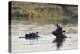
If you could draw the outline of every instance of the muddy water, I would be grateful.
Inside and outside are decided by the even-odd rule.
[[[55,38],[55,36],[51,34],[51,30],[52,31],[56,29],[56,27],[52,25],[42,25],[44,26],[38,25],[12,25],[12,32],[11,30],[12,34],[12,51],[15,52],[29,52],[33,51],[31,52],[36,51],[51,51],[49,50],[53,51],[51,50],[57,50],[56,45],[56,43],[52,43],[52,42]],[[60,50],[67,49],[76,49],[78,47],[78,43],[76,42],[78,42],[78,38],[77,33],[66,33],[67,36],[72,38],[66,38],[66,40],[65,40],[60,48]],[[24,38],[20,39],[19,38],[21,35],[23,37],[26,33],[30,33],[31,32],[39,32],[39,36],[40,36],[39,40],[25,40]]]

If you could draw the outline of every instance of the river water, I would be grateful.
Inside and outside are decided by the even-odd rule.
[[[11,36],[12,40],[12,51],[16,53],[19,52],[29,52],[42,51],[50,51],[57,50],[56,43],[52,43],[52,42],[55,38],[55,36],[51,34],[52,31],[56,29],[56,27],[52,25],[42,25],[44,26],[38,25],[10,25],[12,26],[11,31],[12,29],[11,34],[12,32],[12,38]],[[72,37],[70,38],[66,38],[65,40],[60,48],[60,50],[69,49],[77,49],[78,47],[78,37],[77,33],[65,33],[67,37]],[[35,32],[33,33],[38,32],[40,33],[38,34],[40,37],[37,41],[36,39],[34,40],[25,40],[24,38],[20,39],[18,38],[20,37],[24,37],[26,33],[27,34],[32,32]]]

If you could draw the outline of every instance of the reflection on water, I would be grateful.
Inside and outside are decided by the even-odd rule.
[[[60,48],[60,46],[62,46],[65,40],[65,38],[55,38],[55,40],[53,40],[53,44],[56,43],[57,49],[58,51]]]
[[[66,36],[71,37],[73,38],[66,38],[66,41],[65,39],[55,38],[55,36],[51,34],[52,28],[53,30],[53,25],[46,25],[42,26],[30,25],[12,25],[12,32],[11,30],[12,34],[12,50],[15,52],[25,52],[38,51],[47,51],[59,49],[59,50],[68,49],[76,49],[77,47],[77,41],[78,43],[77,39],[78,41],[77,37],[77,33],[70,33],[66,34]],[[36,40],[26,40],[23,38],[24,39],[19,39],[20,36],[24,36],[26,33],[29,34],[29,32],[39,32],[39,35],[40,37],[38,41]],[[56,40],[56,43],[51,43],[54,42],[55,42]],[[54,25],[54,29],[55,31],[55,27]],[[57,49],[56,47],[57,44]]]

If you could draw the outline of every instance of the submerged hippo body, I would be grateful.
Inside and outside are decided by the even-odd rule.
[[[23,38],[31,40],[36,39],[37,39],[41,36],[38,36],[38,32],[34,33],[26,34],[25,35],[24,37],[20,37],[18,38]]]

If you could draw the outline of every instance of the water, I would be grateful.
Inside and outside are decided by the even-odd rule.
[[[50,33],[57,28],[55,26],[51,25],[42,25],[44,26],[38,25],[12,25],[12,32],[11,30],[12,34],[12,51],[15,52],[27,52],[40,51],[48,51],[52,50],[50,51],[57,50],[56,43],[52,43],[52,42],[55,38],[55,36]],[[77,33],[66,33],[67,37],[72,37],[70,38],[66,38],[61,47],[60,46],[60,50],[67,49],[76,49],[78,46],[78,38]],[[39,36],[40,36],[39,40],[25,40],[24,38],[20,39],[19,38],[21,35],[23,37],[26,33],[30,33],[31,32],[39,32]],[[54,29],[52,28],[54,27]]]

